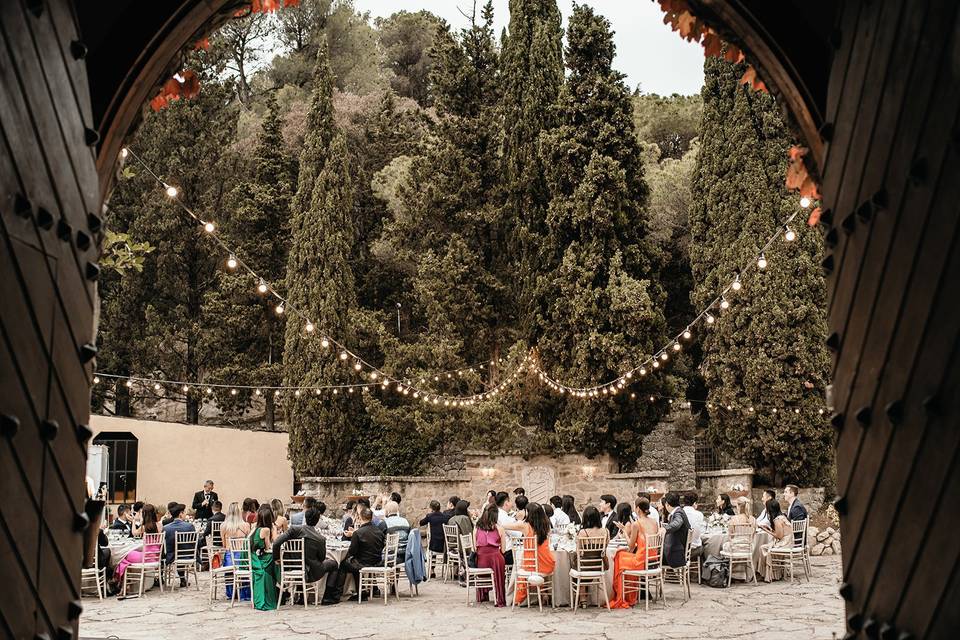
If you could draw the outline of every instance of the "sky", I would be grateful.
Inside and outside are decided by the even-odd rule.
[[[613,67],[627,75],[626,82],[632,91],[639,85],[643,93],[691,95],[699,92],[703,83],[703,50],[699,44],[686,42],[662,22],[662,14],[657,3],[650,0],[581,0],[610,21],[615,32],[616,56]],[[469,21],[459,9],[470,15],[473,0],[354,0],[356,10],[363,12],[369,11],[373,17],[384,17],[401,10],[416,11],[425,9],[443,18],[456,29],[468,26]],[[498,34],[509,22],[508,0],[493,0],[495,27]],[[558,5],[563,16],[564,26],[572,8],[572,0],[559,0]],[[484,0],[477,0],[478,12]]]

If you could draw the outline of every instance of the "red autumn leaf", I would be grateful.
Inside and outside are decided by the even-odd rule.
[[[723,47],[724,43],[721,37],[717,33],[712,30],[708,30],[704,36],[702,43],[705,56],[711,57],[717,57],[723,55]]]
[[[165,96],[168,99],[175,99],[179,97],[181,88],[180,84],[176,78],[169,78],[164,84],[161,90],[161,95]]]
[[[283,6],[286,8],[287,7],[294,7],[299,6],[300,2],[300,0],[284,0]]]
[[[271,13],[276,11],[280,9],[281,5],[280,0],[259,0],[260,6],[260,11],[264,13]]]
[[[736,64],[744,61],[745,57],[744,53],[736,45],[728,44],[726,51],[724,54],[724,59],[729,62]]]
[[[757,91],[768,92],[765,84],[757,77],[756,70],[751,64],[746,70],[740,80],[740,84],[748,84],[752,89]]]
[[[181,74],[183,78],[180,89],[180,95],[185,98],[193,98],[199,93],[200,87],[199,78],[195,72],[191,70],[187,70]]]
[[[168,99],[161,93],[156,96],[150,101],[150,105],[152,109],[156,112],[164,108],[168,103]]]
[[[811,212],[807,222],[810,227],[815,226],[819,223],[822,213],[822,207],[815,207]]]
[[[210,50],[210,45],[209,38],[204,38],[197,41],[194,45],[194,50]]]
[[[690,41],[699,40],[699,33],[697,30],[697,19],[689,11],[680,12],[677,22],[678,30],[680,36]]]

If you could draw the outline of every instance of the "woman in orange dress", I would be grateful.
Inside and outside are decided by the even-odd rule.
[[[627,538],[628,547],[617,552],[614,559],[613,590],[614,595],[609,604],[611,608],[631,608],[636,602],[639,595],[635,592],[625,595],[621,591],[621,578],[624,571],[642,570],[646,568],[647,558],[652,558],[656,551],[651,549],[649,555],[646,546],[646,536],[659,533],[659,526],[649,515],[650,505],[649,500],[641,499],[637,501],[637,520],[629,521],[625,524],[618,522],[617,525]]]
[[[542,506],[535,502],[531,502],[527,504],[522,521],[504,524],[501,528],[521,531],[525,537],[536,538],[536,557],[537,573],[546,580],[551,580],[555,567],[555,558],[549,544],[551,524]],[[534,566],[533,550],[525,547],[520,565],[523,569],[532,571]],[[525,581],[516,585],[514,599],[514,603],[521,603],[526,599],[527,591],[527,585]]]

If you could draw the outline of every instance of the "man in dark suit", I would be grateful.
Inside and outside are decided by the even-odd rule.
[[[200,559],[200,549],[207,545],[207,539],[213,535],[213,522],[223,522],[225,519],[225,514],[222,513],[222,504],[219,500],[215,500],[212,504],[212,513],[198,539],[197,544],[197,558]],[[214,536],[211,542],[214,547],[222,547],[223,545],[219,534]]]
[[[305,525],[290,526],[286,532],[282,534],[274,541],[272,551],[275,561],[279,563],[281,559],[281,547],[286,541],[302,539],[304,543],[304,555],[306,575],[306,581],[310,583],[318,581],[328,574],[335,573],[338,567],[336,560],[326,559],[326,541],[315,528],[320,519],[321,514],[314,508],[309,508],[304,514]]]
[[[186,508],[185,504],[176,504],[170,509],[169,514],[172,518],[172,521],[164,527],[164,534],[166,554],[164,560],[165,564],[172,564],[176,556],[176,534],[179,532],[194,532],[195,530],[192,524],[182,519]],[[180,587],[187,587],[186,578],[181,568],[178,572],[180,579]]]
[[[615,510],[617,499],[615,496],[608,494],[600,495],[600,500],[598,508],[601,514],[603,527],[607,529],[612,540],[618,533],[619,529],[616,525],[618,519]]]
[[[217,494],[214,490],[214,482],[206,479],[203,490],[195,492],[192,504],[195,519],[209,519],[212,514],[212,504],[219,499]]]
[[[357,527],[350,537],[350,546],[346,557],[341,563],[336,573],[331,572],[328,576],[325,594],[321,604],[326,605],[339,604],[347,575],[352,574],[358,585],[360,569],[365,567],[381,565],[383,561],[382,556],[385,540],[385,534],[381,529],[372,523],[373,517],[372,510],[368,507],[363,507],[358,517]]]
[[[132,518],[129,508],[125,503],[117,506],[117,517],[111,524],[109,528],[112,530],[117,530],[125,532],[128,535],[132,535]]]
[[[687,561],[685,551],[687,538],[691,529],[688,519],[680,505],[679,495],[675,492],[669,492],[665,497],[669,514],[664,528],[665,534],[663,556],[663,563],[670,567],[683,567]]]
[[[799,501],[798,497],[799,488],[795,485],[789,484],[784,489],[784,496],[788,503],[787,511],[786,515],[789,521],[803,520],[808,518],[808,514],[806,509],[803,504]]]

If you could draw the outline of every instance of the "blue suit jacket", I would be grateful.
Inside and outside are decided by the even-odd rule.
[[[165,547],[165,561],[168,565],[173,562],[175,554],[175,541],[177,532],[194,532],[196,528],[190,523],[179,519],[175,519],[164,527]]]

